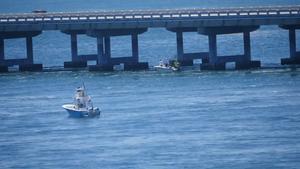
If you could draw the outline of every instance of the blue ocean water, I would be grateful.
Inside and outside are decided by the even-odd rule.
[[[28,73],[9,73],[0,75],[0,168],[111,168],[241,168],[283,168],[296,169],[300,167],[300,69],[273,69],[248,71],[204,72],[195,70],[176,73],[161,73],[152,71],[130,72],[94,73],[83,71],[71,71]],[[0,4],[0,12],[27,12],[36,9],[45,9],[49,11],[78,11],[109,9],[131,9],[209,7],[276,5],[294,5],[300,2],[295,0],[240,1],[236,0],[221,1],[215,0],[200,1],[186,0],[147,1],[129,0],[91,1],[77,0],[72,1],[54,0],[35,1],[31,0],[2,0]],[[288,39],[288,32],[273,26],[265,26],[251,34],[252,53],[254,58],[262,61],[265,66],[279,64],[280,58],[289,56]],[[70,50],[69,37],[61,33],[51,31],[34,38],[34,46],[35,62],[42,63],[46,66],[57,66],[70,59]],[[142,61],[146,61],[153,65],[162,57],[171,58],[175,53],[175,35],[163,29],[151,29],[140,37],[140,52]],[[102,111],[100,118],[88,119],[71,119],[60,105],[72,102],[73,90],[84,82],[96,106],[100,107]],[[220,54],[238,54],[242,52],[240,44],[242,40],[241,35],[219,36]],[[207,37],[191,33],[186,33],[184,38],[186,51],[207,51]],[[6,40],[6,53],[8,57],[23,57],[25,52],[24,40]],[[130,53],[128,37],[112,38],[113,56],[125,56]],[[96,53],[95,39],[82,36],[78,39],[80,53]]]

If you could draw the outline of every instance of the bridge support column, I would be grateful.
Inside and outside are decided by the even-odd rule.
[[[89,70],[92,71],[112,71],[114,65],[124,64],[124,70],[130,70],[128,71],[137,70],[141,70],[148,69],[148,63],[143,63],[139,62],[138,40],[138,35],[147,31],[147,29],[118,29],[112,30],[108,29],[110,30],[92,30],[87,32],[87,35],[98,38],[97,39],[97,47],[98,51],[97,58],[97,64],[93,66],[89,66]],[[124,36],[126,35],[130,35],[131,37],[131,47],[132,55],[128,57],[122,57],[112,58],[111,55],[111,45],[110,38],[113,36]]]
[[[178,30],[177,32],[176,30],[176,34],[177,50],[177,59],[179,63],[180,61],[181,66],[192,66],[193,64],[193,59],[191,59],[185,58],[184,47],[183,35],[183,31]]]
[[[260,67],[261,64],[260,61],[252,61],[251,58],[251,45],[250,32],[246,31],[248,32],[243,32],[244,49],[244,56],[242,56],[243,59],[236,61],[236,69],[240,70],[245,69],[257,68]]]
[[[297,27],[283,27],[286,29],[287,28],[289,31],[289,40],[290,54],[290,58],[285,58],[281,59],[281,64],[284,65],[291,65],[300,64],[300,52],[297,51],[296,46],[296,31]],[[299,27],[300,29],[300,26]]]
[[[138,63],[139,59],[138,42],[138,35],[136,34],[132,34],[131,37],[132,50],[132,54],[133,60],[134,61],[137,63]]]
[[[26,61],[25,61],[19,65],[19,71],[41,71],[43,69],[42,64],[34,64],[33,57],[33,45],[32,36],[27,36],[26,39],[26,49],[27,57]]]
[[[71,51],[72,61],[80,60],[78,58],[78,53],[77,38],[77,34],[73,33],[70,35],[71,39]]]
[[[38,35],[42,32],[38,31],[34,31],[30,32],[0,32],[0,72],[7,72],[9,66],[19,65],[19,71],[41,71],[43,68],[42,64],[34,64],[33,51],[33,37]],[[4,40],[7,39],[15,39],[18,38],[25,38],[26,40],[26,57],[22,59],[5,59],[5,55],[4,51],[5,49],[5,45]]]
[[[70,62],[64,62],[64,68],[80,68],[87,67],[87,61],[84,59],[83,59],[78,56],[78,46],[77,35],[79,35],[75,32],[70,32],[69,35],[70,33],[71,43],[71,55],[72,61]]]
[[[102,64],[104,65],[105,60],[103,59],[104,57],[104,52],[103,45],[104,47],[103,42],[103,36],[98,36],[97,39],[97,65],[101,65]]]
[[[166,29],[170,31],[176,33],[177,51],[177,57],[176,59],[180,62],[181,66],[192,66],[193,64],[193,60],[196,59],[201,59],[202,61],[202,63],[204,63],[208,62],[208,52],[190,53],[185,53],[184,50],[184,43],[183,39],[185,31],[186,32],[197,32],[197,28],[193,27],[189,27],[191,28],[168,28]],[[171,63],[173,60],[170,61],[170,62]]]
[[[19,67],[19,71],[41,71],[43,68],[42,64],[34,64],[33,51],[33,43],[32,41],[33,37],[38,35],[42,32],[38,31],[32,31],[24,32],[18,31],[16,32],[0,32],[0,72],[6,72],[8,71],[8,67],[11,66],[18,65]],[[4,54],[5,46],[4,39],[15,39],[18,38],[25,38],[26,40],[26,57],[21,59],[5,59],[5,52]]]
[[[212,33],[208,35],[209,47],[209,62],[207,63],[202,63],[201,65],[201,69],[204,70],[225,70],[225,63],[222,63],[218,62],[217,49],[217,37],[216,33]]]
[[[5,65],[4,60],[5,60],[4,55],[4,39],[0,37],[0,72],[8,72],[8,67],[9,66]]]
[[[109,61],[110,63],[111,55],[111,40],[110,36],[105,36],[104,39],[104,51],[105,57],[108,63]]]
[[[131,39],[132,53],[132,57],[131,62],[128,62],[124,64],[124,70],[130,71],[139,70],[144,70],[148,69],[148,63],[139,62],[139,54],[138,37],[138,33],[135,33],[131,34]]]
[[[198,31],[201,34],[208,35],[209,43],[209,59],[208,63],[202,63],[201,65],[201,69],[204,70],[225,70],[226,68],[226,63],[229,62],[235,62],[236,66],[235,68],[238,69],[247,69],[260,67],[260,61],[251,61],[251,53],[250,36],[250,32],[255,30],[259,28],[257,27],[227,27],[221,28],[210,27],[206,28],[199,28]],[[225,34],[240,33],[242,32],[243,33],[243,37],[244,45],[243,43],[244,50],[244,54],[242,55],[222,56],[218,56],[217,53],[217,35],[220,34]]]
[[[2,38],[0,38],[0,62],[4,60],[4,39]]]
[[[89,70],[92,71],[113,71],[113,64],[110,63],[110,55],[111,51],[110,46],[110,38],[109,36],[105,36],[105,37],[101,34],[96,37],[97,39],[97,56],[96,65],[89,66]]]
[[[42,32],[38,31],[32,31],[24,32],[18,31],[16,32],[0,32],[0,72],[6,72],[8,71],[8,67],[11,66],[18,65],[19,67],[19,71],[41,71],[43,68],[42,64],[34,64],[33,51],[33,43],[32,41],[33,37],[38,35]],[[5,59],[5,55],[4,51],[5,49],[5,45],[4,40],[7,39],[15,39],[17,38],[26,38],[26,57],[21,59]]]
[[[26,37],[26,44],[27,54],[27,58],[30,63],[33,63],[33,46],[32,37]]]
[[[177,50],[177,57],[178,61],[182,61],[183,59],[184,50],[183,41],[183,32],[181,31],[177,31],[176,34]]]

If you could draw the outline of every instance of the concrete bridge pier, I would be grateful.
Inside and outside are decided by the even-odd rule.
[[[281,64],[284,65],[291,65],[300,64],[300,51],[297,51],[296,44],[296,29],[300,29],[300,25],[292,25],[290,26],[280,26],[281,28],[286,29],[289,31],[289,42],[290,52],[290,56],[289,58],[285,58],[281,59]]]
[[[196,59],[201,59],[203,64],[208,62],[208,52],[190,53],[186,53],[184,52],[184,48],[183,33],[188,32],[197,32],[197,28],[195,27],[191,27],[189,28],[168,28],[166,29],[170,31],[176,33],[176,37],[177,51],[176,59],[179,61],[182,66],[192,66],[193,64],[193,60]]]
[[[124,62],[124,70],[129,71],[142,70],[146,70],[150,67],[149,66],[147,62],[140,62],[139,59],[139,54],[138,37],[138,33],[136,32],[131,34],[131,38],[132,54],[131,59],[128,59],[127,62],[125,58]]]
[[[225,70],[226,68],[226,63],[230,62],[234,62],[235,64],[235,69],[244,69],[255,68],[260,67],[260,61],[252,61],[251,58],[250,32],[255,30],[259,28],[258,26],[254,26],[250,27],[208,27],[198,28],[198,33],[201,34],[206,35],[208,36],[209,44],[209,56],[208,63],[202,63],[201,65],[201,69],[204,70]],[[235,33],[243,33],[244,49],[244,54],[242,55],[220,56],[218,56],[217,51],[217,35],[224,34],[232,34]]]
[[[114,66],[111,62],[111,52],[110,37],[108,36],[104,36],[101,34],[100,34],[96,37],[97,39],[97,52],[96,61],[96,65],[89,66],[89,70],[92,71],[113,71],[113,66]]]
[[[0,38],[0,72],[8,72],[8,67],[4,62],[4,58],[5,60],[4,55],[4,39],[2,38]]]
[[[6,72],[8,71],[8,67],[11,66],[18,65],[19,67],[19,71],[41,71],[43,68],[42,64],[34,64],[33,53],[33,42],[32,38],[38,35],[42,32],[38,31],[33,31],[35,32],[0,32],[0,72]],[[26,40],[26,58],[18,59],[5,59],[5,39],[15,39],[17,38],[25,38]]]
[[[97,30],[89,31],[86,33],[90,36],[98,38],[97,39],[97,48],[96,65],[90,66],[89,65],[89,70],[92,71],[112,71],[114,65],[124,64],[124,70],[143,70],[148,69],[148,63],[145,63],[139,62],[138,43],[138,35],[147,31],[147,29],[129,29],[121,30],[117,29],[119,30]],[[131,35],[132,56],[126,57],[122,57],[112,58],[111,55],[111,43],[110,38],[113,36],[123,36],[126,35]]]
[[[70,30],[71,31],[61,31],[64,33],[70,35],[71,57],[71,61],[67,62],[64,62],[64,68],[82,68],[87,67],[87,65],[88,57],[85,55],[78,55],[78,43],[77,39],[78,35],[83,34],[87,33],[86,32],[85,30],[78,30],[74,31]]]
[[[255,68],[259,68],[261,66],[261,62],[259,61],[255,61],[251,60],[251,46],[250,31],[246,31],[244,32],[243,33],[244,50],[244,54],[245,55],[239,56],[243,58],[236,61],[235,69],[236,68],[238,70],[248,69]]]

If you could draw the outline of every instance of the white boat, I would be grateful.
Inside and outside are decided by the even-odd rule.
[[[100,109],[96,107],[93,107],[92,100],[91,102],[91,97],[86,94],[85,86],[83,85],[82,87],[78,87],[75,92],[74,100],[73,104],[64,104],[62,107],[69,113],[70,117],[95,117],[100,115]]]
[[[159,66],[154,66],[154,69],[158,71],[167,71],[165,72],[174,71],[179,71],[179,69],[171,66],[161,65],[157,65]]]
[[[161,61],[160,61],[159,65],[155,66],[154,67],[155,70],[160,71],[168,71],[166,72],[173,71],[179,71],[180,69],[179,65],[170,65],[166,64]]]

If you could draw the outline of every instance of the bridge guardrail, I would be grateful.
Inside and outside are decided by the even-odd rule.
[[[259,17],[292,16],[300,16],[300,5],[295,7],[274,7],[264,8],[260,7],[254,8],[227,8],[213,9],[185,9],[163,10],[151,10],[141,11],[137,10],[110,12],[98,12],[76,13],[56,13],[18,14],[14,15],[10,14],[5,15],[5,14],[0,15],[0,25],[2,24],[43,23],[70,23],[87,22],[126,21],[137,21],[144,20],[142,21],[153,20],[166,20],[189,19],[211,19],[220,18],[224,19],[229,18]]]

